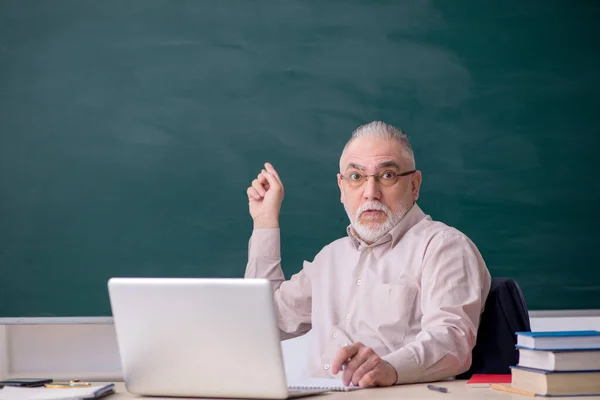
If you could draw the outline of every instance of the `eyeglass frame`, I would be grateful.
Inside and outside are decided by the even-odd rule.
[[[390,187],[394,185],[398,182],[398,179],[393,183],[389,185],[383,184],[381,178],[382,174],[392,173],[398,178],[410,175],[418,171],[415,169],[407,171],[400,173],[396,173],[392,171],[387,170],[382,172],[378,174],[370,174],[368,175],[358,174],[364,177],[364,181],[359,185],[354,188],[359,188],[363,186],[367,182],[370,177],[374,178],[376,183],[381,183],[385,187]],[[340,179],[348,182],[352,182],[347,177],[340,173]]]

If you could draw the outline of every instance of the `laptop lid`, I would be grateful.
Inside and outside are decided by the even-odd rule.
[[[169,396],[260,398],[288,398],[288,392],[270,282],[260,279],[157,278],[112,278],[107,282],[126,388],[132,393],[146,395]]]

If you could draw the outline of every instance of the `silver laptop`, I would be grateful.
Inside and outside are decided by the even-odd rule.
[[[282,399],[321,393],[325,390],[288,390],[281,350],[279,331],[276,322],[270,281],[260,279],[139,278],[113,278],[107,283],[116,332],[125,384],[128,391],[135,394],[158,396],[248,398]]]

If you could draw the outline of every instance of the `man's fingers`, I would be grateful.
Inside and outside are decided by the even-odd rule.
[[[256,179],[252,181],[252,188],[262,197],[264,197],[266,190],[263,184],[257,179]]]
[[[268,183],[268,181],[265,174],[266,174],[267,171],[263,169],[257,176],[258,181],[262,184]]]
[[[392,365],[380,358],[373,349],[358,342],[340,349],[332,362],[331,373],[336,374],[341,371],[344,364],[346,365],[342,377],[344,385],[354,384],[361,387],[378,386],[389,386],[394,384],[397,380],[397,372]]]
[[[343,372],[342,379],[345,385],[349,385],[351,382],[356,384],[359,379],[354,379],[357,371],[362,367],[374,356],[378,358],[377,356],[371,348],[365,346],[359,347],[358,353],[347,362]],[[361,376],[368,371],[373,368],[367,365],[366,370],[363,369],[364,373],[361,373]]]
[[[247,190],[247,194],[250,200],[251,199],[258,200],[258,201],[262,199],[262,195],[261,197],[256,190],[252,187],[249,187]]]
[[[396,369],[392,365],[378,357],[377,356],[374,367],[369,371],[362,375],[362,376],[358,381],[358,386],[362,387],[377,386],[390,386],[395,384],[398,379],[398,374]]]
[[[343,347],[339,350],[334,358],[332,362],[332,373],[335,374],[339,373],[341,371],[342,367],[347,361],[349,359],[355,356],[358,352],[359,347],[357,346],[360,344],[354,344]]]
[[[362,387],[362,388],[376,385],[376,378],[377,372],[376,370],[372,370],[362,376],[358,383],[358,386]]]
[[[277,172],[271,163],[267,162],[266,164],[265,162],[265,169],[270,173],[281,183],[281,180]]]
[[[267,171],[262,170],[264,171],[260,173],[262,177],[264,177],[267,181],[270,189],[272,189],[276,191],[281,189],[282,188],[281,184],[277,178],[272,174]]]
[[[343,370],[342,376],[342,380],[344,384],[345,385],[349,385],[351,381],[353,375],[355,371],[360,365],[360,361],[357,356],[356,356],[347,361]]]
[[[371,371],[375,370],[381,359],[375,353],[368,358],[354,371],[352,375],[351,380],[354,385],[358,385],[362,378]]]

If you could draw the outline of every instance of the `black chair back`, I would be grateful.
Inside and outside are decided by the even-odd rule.
[[[523,295],[518,285],[514,280],[505,278],[492,278],[490,292],[486,301],[484,311],[481,318],[476,344],[472,352],[472,363],[470,369],[456,378],[459,379],[468,379],[474,374],[510,374],[510,367],[518,363],[518,351],[516,347],[516,337],[515,332],[524,331],[531,331],[529,315]]]

